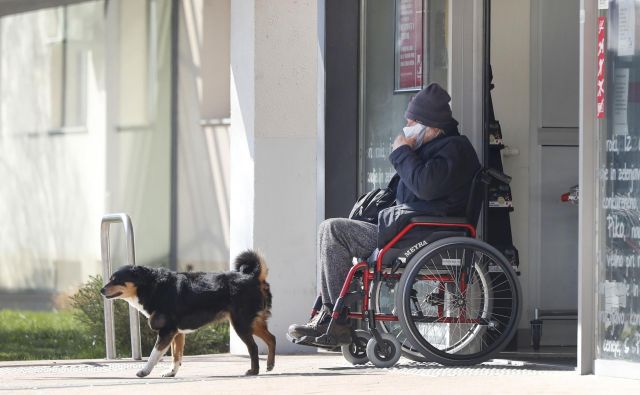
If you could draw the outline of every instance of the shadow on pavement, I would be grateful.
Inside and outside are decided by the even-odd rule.
[[[477,371],[488,370],[521,371],[572,371],[576,369],[573,366],[564,364],[542,363],[528,363],[517,361],[491,361],[479,365],[461,366],[446,366],[433,362],[410,362],[397,364],[389,369],[396,370],[408,369],[421,370],[458,370],[462,371],[479,370]],[[340,371],[357,370],[369,370],[378,369],[370,364],[359,366],[348,366],[321,368],[320,370]]]

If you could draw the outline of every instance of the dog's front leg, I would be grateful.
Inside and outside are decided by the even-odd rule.
[[[158,362],[166,352],[170,346],[177,332],[178,331],[172,330],[162,329],[159,333],[154,347],[151,353],[145,366],[142,370],[138,371],[136,375],[139,377],[144,377],[150,374],[153,369]]]

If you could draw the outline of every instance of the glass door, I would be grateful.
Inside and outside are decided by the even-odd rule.
[[[393,139],[401,132],[405,123],[404,112],[412,96],[429,83],[436,82],[449,89],[450,41],[450,0],[445,0],[361,1],[360,84],[360,138],[359,189],[361,193],[387,184],[395,172],[388,159]]]

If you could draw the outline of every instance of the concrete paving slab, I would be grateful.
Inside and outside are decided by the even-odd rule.
[[[422,393],[439,394],[443,393],[504,394],[583,394],[640,393],[640,381],[591,376],[579,376],[572,366],[505,360],[495,360],[477,366],[451,368],[432,363],[418,363],[403,359],[392,369],[378,369],[371,365],[351,366],[337,353],[320,353],[316,355],[290,355],[277,357],[275,369],[271,372],[262,372],[258,377],[244,377],[244,373],[249,367],[249,358],[226,354],[186,357],[177,378],[161,378],[161,373],[169,368],[171,359],[165,358],[147,378],[136,378],[135,373],[144,363],[130,360],[111,361],[99,360],[7,362],[0,363],[0,392],[26,394],[163,394],[260,394],[399,393],[403,394]],[[261,365],[264,370],[265,360],[261,356]]]

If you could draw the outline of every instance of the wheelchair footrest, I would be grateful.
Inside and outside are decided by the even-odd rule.
[[[324,334],[314,339],[313,342],[319,346],[319,347],[332,348],[341,346],[342,344],[339,343],[335,337],[329,334]]]
[[[306,336],[299,338],[295,338],[287,334],[286,336],[289,341],[295,344],[314,347],[328,349],[333,350],[338,345],[334,344],[329,344],[317,343],[316,340],[317,338],[310,336]]]

